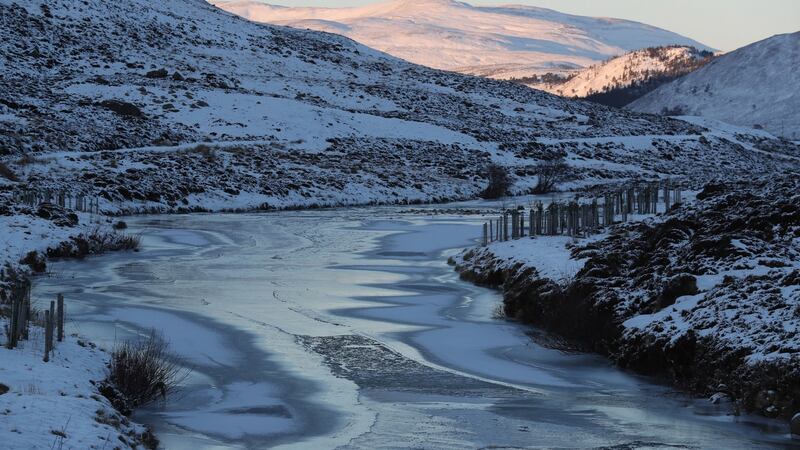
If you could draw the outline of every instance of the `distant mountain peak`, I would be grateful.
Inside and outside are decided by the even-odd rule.
[[[663,46],[636,50],[581,70],[569,78],[552,80],[556,77],[538,77],[519,81],[532,87],[567,97],[583,98],[607,105],[622,107],[660,86],[701,67],[713,59],[713,53],[688,46]]]
[[[800,73],[797,69],[800,65],[800,31],[771,37],[717,57],[714,61],[700,69],[661,87],[632,103],[629,108],[637,111],[675,115],[703,116],[737,125],[765,129],[774,134],[796,140],[800,138]]]
[[[352,8],[272,7],[260,1],[250,0],[211,0],[213,4],[250,20],[342,34],[368,46],[412,62],[436,68],[498,78],[509,78],[556,71],[573,71],[638,48],[669,45],[686,45],[704,49],[710,49],[698,42],[663,29],[627,20],[569,15],[554,10],[521,5],[477,6],[456,0],[395,0]]]

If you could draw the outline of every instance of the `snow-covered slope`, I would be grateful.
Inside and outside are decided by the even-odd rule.
[[[651,83],[653,80],[666,79],[673,79],[697,69],[710,60],[712,53],[698,50],[692,47],[684,46],[669,46],[667,47],[656,47],[633,51],[580,71],[573,77],[564,83],[558,84],[537,84],[532,87],[567,97],[575,97],[584,98],[589,96]]]
[[[694,115],[703,116],[742,126],[762,127],[772,133],[796,140],[800,138],[800,60],[800,32],[789,34],[777,35],[721,56],[701,69],[664,86],[654,91],[629,105],[632,110],[655,113],[666,112],[673,115]]]
[[[524,77],[535,73],[558,72],[584,67],[634,49],[673,44],[703,46],[695,41],[668,31],[640,23],[616,19],[574,16],[547,9],[513,5],[493,7],[480,7],[453,0],[392,0],[384,3],[352,8],[294,8],[275,6],[256,0],[211,0],[218,6],[252,20],[319,30],[345,35],[369,46],[410,61],[431,67],[496,78]]]
[[[0,210],[3,214],[3,197],[30,187],[66,190],[98,197],[103,211],[204,210],[423,201],[475,197],[487,184],[485,169],[492,161],[507,166],[516,180],[515,192],[523,192],[536,182],[536,164],[542,159],[563,156],[573,165],[572,185],[640,177],[690,176],[698,180],[725,171],[773,171],[797,165],[796,148],[785,147],[764,133],[710,130],[703,125],[568,100],[512,83],[434,70],[405,62],[337,35],[250,22],[198,0],[134,0],[73,2],[69,0],[0,0],[4,25],[0,30],[0,160],[14,176],[0,176]]]

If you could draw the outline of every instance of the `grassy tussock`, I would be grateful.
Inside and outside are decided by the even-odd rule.
[[[146,336],[136,340],[126,341],[120,344],[113,350],[109,367],[108,381],[123,395],[133,409],[156,401],[166,399],[187,376],[188,372],[176,363],[168,353],[168,344],[159,333],[154,330]]]
[[[136,235],[114,232],[110,232],[99,229],[95,229],[89,233],[85,233],[73,237],[68,241],[62,243],[57,247],[48,249],[47,254],[48,258],[82,258],[89,255],[103,253],[108,251],[131,250],[136,250],[140,247],[141,237]]]

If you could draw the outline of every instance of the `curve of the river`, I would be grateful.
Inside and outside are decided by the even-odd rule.
[[[206,214],[126,218],[131,232],[142,234],[142,251],[53,263],[51,277],[36,279],[33,298],[47,299],[62,291],[66,296],[71,329],[110,349],[116,341],[147,333],[148,328],[161,329],[172,350],[192,372],[178,394],[165,403],[137,412],[135,419],[152,424],[166,449],[193,449],[288,447],[301,448],[723,448],[727,449],[788,448],[793,444],[778,424],[757,418],[728,416],[725,408],[688,398],[652,381],[620,371],[598,356],[561,352],[536,345],[525,326],[493,318],[500,293],[461,282],[445,262],[448,255],[475,243],[482,221],[479,217],[421,213],[397,206],[256,214]],[[481,208],[497,205],[466,202],[458,207]]]

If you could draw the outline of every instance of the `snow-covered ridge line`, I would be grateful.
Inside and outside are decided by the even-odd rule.
[[[622,106],[667,82],[698,69],[713,59],[713,53],[698,50],[694,47],[680,46],[651,48],[633,51],[582,70],[578,72],[566,82],[554,84],[541,83],[527,84],[533,87],[566,97],[584,98],[588,97],[601,103],[616,106]],[[600,94],[607,94],[601,99]]]
[[[708,184],[697,196],[698,200],[658,218],[621,226],[605,238],[573,243],[566,249],[564,240],[545,238],[501,243],[467,251],[456,259],[457,269],[465,279],[503,287],[505,312],[512,317],[541,326],[572,339],[589,349],[606,354],[623,367],[661,376],[696,394],[733,399],[737,408],[773,417],[789,418],[800,411],[800,401],[791,388],[800,382],[800,215],[799,177],[787,174],[777,179]]]
[[[546,9],[520,5],[474,6],[465,2],[446,0],[405,1],[397,0],[351,8],[284,7],[251,0],[212,0],[212,4],[251,20],[330,32],[344,35],[364,44],[409,61],[430,67],[495,78],[523,77],[538,73],[571,71],[641,47],[678,44],[703,47],[696,41],[656,27],[626,20],[577,16]]]

